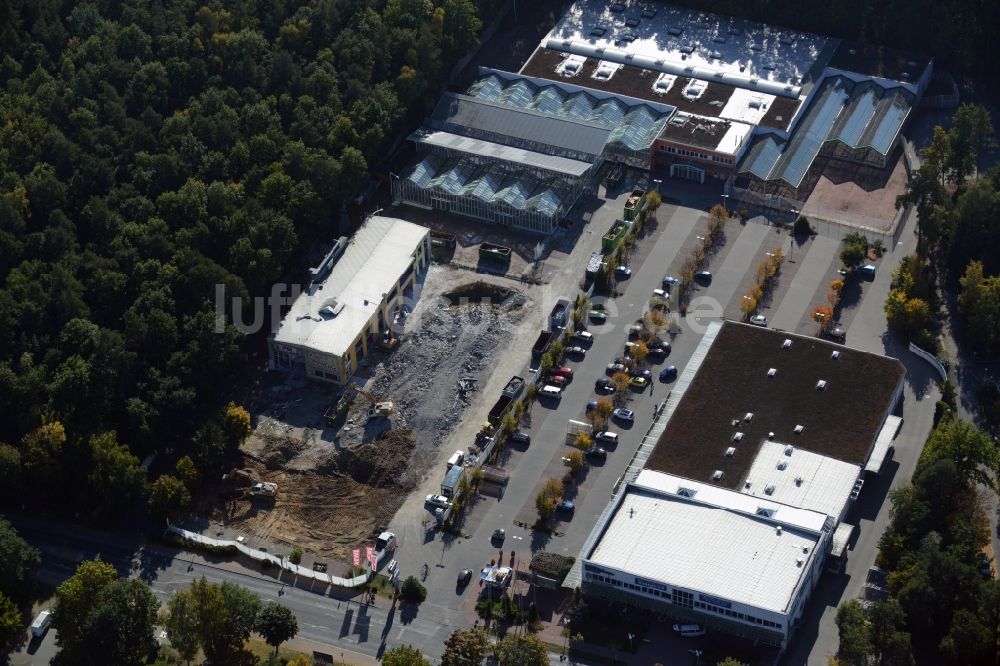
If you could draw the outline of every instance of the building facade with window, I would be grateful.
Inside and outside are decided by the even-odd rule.
[[[269,368],[303,372],[311,379],[346,384],[383,334],[391,328],[396,310],[413,297],[412,290],[419,276],[426,270],[431,256],[430,233],[427,228],[398,219],[374,216],[364,222],[325,277],[321,276],[301,292],[269,339]]]

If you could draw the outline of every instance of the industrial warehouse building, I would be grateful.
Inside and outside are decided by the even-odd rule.
[[[897,360],[815,339],[732,322],[711,324],[666,402],[662,434],[642,444],[622,486],[597,523],[581,554],[582,563],[564,584],[581,584],[584,594],[618,600],[784,650],[829,557],[843,557],[853,527],[842,521],[862,490],[866,471],[878,473],[901,422],[893,413],[901,400],[905,371]]]
[[[367,219],[350,240],[342,239],[345,246],[330,253],[318,269],[312,269],[313,281],[297,298],[269,340],[269,364],[272,369],[303,370],[309,378],[345,384],[382,334],[391,328],[394,312],[409,297],[419,275],[426,269],[431,257],[430,234],[427,228],[394,218],[374,216]]]
[[[899,159],[903,128],[931,78],[933,61],[925,57],[673,6],[630,1],[577,0],[549,33],[517,74],[484,68],[464,93],[446,93],[421,130],[411,136],[420,158],[392,183],[395,201],[549,234],[583,194],[595,187],[600,170],[615,161],[643,170],[667,168],[672,177],[696,180],[721,179],[734,201],[778,210],[801,209],[824,169],[840,169],[840,179],[876,180]]]

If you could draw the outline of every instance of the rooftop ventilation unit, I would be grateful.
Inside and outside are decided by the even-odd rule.
[[[770,484],[765,487],[765,494],[770,495],[772,495],[775,489],[775,488],[774,484]]]
[[[789,445],[785,448],[784,452],[786,456],[790,456],[792,455],[794,451],[794,447],[790,445]]]
[[[640,22],[638,18],[632,18],[626,19],[625,24],[628,27],[634,27],[638,26],[639,22]]]
[[[802,553],[804,554],[808,554],[809,550],[808,551],[808,547],[804,546],[802,548]]]
[[[773,440],[775,435],[776,434],[772,431],[767,434],[768,440]]]
[[[763,51],[763,45],[762,45],[758,43],[752,43],[749,48],[754,51]]]
[[[803,480],[801,476],[799,476],[795,478],[795,484],[797,487],[802,485]]]
[[[604,27],[600,26],[596,26],[590,31],[590,35],[594,37],[603,37],[608,30]]]
[[[615,12],[622,12],[625,10],[625,6],[623,2],[614,2],[609,7],[610,11]]]
[[[816,389],[822,391],[823,389],[824,391],[827,386],[827,381],[822,379],[818,381],[816,385]]]
[[[696,492],[695,490],[684,487],[679,487],[677,491],[677,495],[684,497],[691,498],[695,496]]]
[[[796,558],[796,565],[797,567],[801,567],[802,566],[804,561],[803,558],[799,557],[800,558]]]
[[[840,358],[840,351],[839,351],[834,350],[831,354],[831,358],[835,360]]]
[[[724,44],[728,41],[727,40],[726,36],[719,34],[721,35],[716,35],[713,39],[714,43]]]
[[[785,339],[782,344],[782,349],[787,349],[791,348],[792,344],[792,340],[790,339]]]
[[[774,513],[774,509],[765,507],[758,507],[756,511],[756,515],[771,518]]]
[[[676,36],[680,36],[683,32],[685,28],[678,26],[671,26],[667,31],[669,35]]]
[[[710,52],[710,59],[714,59],[718,60],[722,58],[722,55],[720,51],[716,50]]]
[[[741,441],[743,437],[743,433],[741,432],[736,432],[733,436],[733,441],[737,441],[737,442]]]
[[[679,51],[684,54],[689,55],[694,52],[694,46],[687,44],[680,46]]]
[[[732,427],[734,427],[738,426],[740,422],[739,419],[733,419],[731,423]]]
[[[725,456],[730,458],[734,456],[736,449],[735,447],[728,447],[725,452]]]
[[[782,533],[782,525],[781,527],[780,525],[776,527],[776,533],[779,537]]]
[[[713,474],[712,475],[712,479],[716,481],[718,481],[722,479],[725,473],[721,470],[715,470]]]
[[[736,36],[740,35],[742,32],[742,28],[733,26],[728,29],[728,33],[731,35]]]
[[[787,461],[781,460],[776,466],[778,470],[783,471],[787,468]]]
[[[772,378],[776,375],[776,369],[774,368],[770,368],[767,372],[767,377]]]
[[[793,432],[796,434],[800,434],[803,432],[804,426],[800,424],[798,424],[794,427]]]
[[[749,423],[750,421],[751,423],[755,415],[751,412],[747,412],[744,417],[744,421]]]
[[[657,10],[654,8],[644,8],[640,16],[647,19],[655,17]]]
[[[790,37],[786,36],[779,39],[779,43],[786,46],[790,46],[792,44],[792,40]]]
[[[751,487],[752,483],[753,482],[749,479],[748,478],[745,482],[744,487],[745,489],[749,489]]]

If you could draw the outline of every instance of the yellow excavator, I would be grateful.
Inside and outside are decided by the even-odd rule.
[[[380,401],[369,392],[353,383],[349,386],[369,401],[368,418],[381,417],[387,417],[392,414],[394,410],[394,406],[392,401]]]

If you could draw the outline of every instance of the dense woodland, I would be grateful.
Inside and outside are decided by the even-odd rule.
[[[482,21],[495,13],[496,0],[314,0],[307,2],[166,0],[160,1],[7,0],[0,3],[0,406],[0,493],[19,502],[45,498],[85,515],[104,506],[135,506],[147,488],[138,459],[167,448],[191,453],[199,469],[213,466],[229,442],[219,410],[245,358],[238,333],[215,333],[214,284],[225,284],[229,296],[262,295],[293,268],[307,248],[332,237],[343,202],[354,194],[408,123],[425,115],[452,64],[476,44]]]

